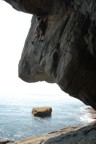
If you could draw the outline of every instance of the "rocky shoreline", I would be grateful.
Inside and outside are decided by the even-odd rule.
[[[29,138],[22,140],[16,141],[13,143],[9,143],[12,144],[96,144],[96,122],[92,123],[90,125],[82,127],[70,127],[72,126],[63,129],[57,130],[56,131],[45,134],[31,138]]]
[[[6,139],[4,140],[5,139],[0,139],[0,144],[7,144],[5,143],[12,144],[96,144],[96,111],[90,107],[88,107],[88,108],[84,110],[87,111],[90,115],[93,120],[93,122],[88,125],[84,126],[76,127],[78,126],[71,126],[61,129],[59,129],[55,131],[45,134],[44,134],[30,138],[27,138],[25,139],[12,142]]]

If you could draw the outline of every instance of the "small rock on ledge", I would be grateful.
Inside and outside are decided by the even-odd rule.
[[[33,108],[32,112],[34,116],[40,117],[44,117],[51,116],[52,110],[52,108],[50,107],[40,107],[36,108]]]

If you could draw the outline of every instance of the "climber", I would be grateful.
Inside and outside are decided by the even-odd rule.
[[[47,25],[47,16],[37,16],[37,22],[36,31],[36,35],[35,35],[33,40],[32,43],[33,45],[36,39],[40,41],[43,41],[44,40],[44,36],[46,31]]]

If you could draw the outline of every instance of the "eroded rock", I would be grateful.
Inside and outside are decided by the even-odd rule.
[[[38,39],[34,45],[32,45],[32,40],[35,34],[36,22],[36,16],[33,16],[32,23],[28,36],[26,40],[22,56],[19,65],[19,76],[24,80],[28,82],[44,81],[56,83],[60,86],[62,90],[75,97],[81,100],[85,103],[92,106],[94,108],[96,108],[96,91],[95,87],[96,79],[95,72],[96,74],[96,66],[95,68],[96,62],[95,53],[90,51],[93,49],[92,45],[92,41],[89,41],[90,37],[91,37],[90,32],[91,32],[93,28],[95,33],[95,24],[93,20],[92,21],[91,16],[87,15],[87,16],[80,12],[81,9],[76,11],[73,8],[69,7],[64,13],[53,15],[49,15],[48,18],[48,25],[45,36],[44,41],[45,42],[39,42]],[[96,35],[92,34],[92,37],[94,37],[94,43],[95,41],[95,36]],[[87,43],[89,42],[90,44]]]
[[[61,12],[64,10],[62,9],[69,5],[71,1],[69,0],[61,0],[63,1],[59,0],[3,0],[5,1],[11,5],[12,5],[12,7],[19,11],[23,11],[24,12],[33,14],[37,15],[41,16],[39,15],[49,14],[49,13],[51,14],[58,13],[60,9],[60,13]]]
[[[95,88],[96,82],[96,1],[92,0],[68,0],[70,1],[64,0],[54,0],[50,1],[42,0],[22,0],[22,4],[20,6],[19,1],[14,4],[20,7],[18,9],[23,11],[22,8],[23,7],[25,11],[35,14],[32,18],[32,22],[30,30],[27,37],[21,58],[19,65],[19,77],[25,81],[29,82],[46,81],[52,83],[57,83],[61,89],[70,95],[79,99],[85,103],[91,106],[96,110],[96,86]],[[48,24],[44,38],[44,42],[41,42],[37,39],[34,45],[32,45],[32,41],[36,32],[37,21],[36,20],[36,15],[43,15],[47,13],[48,20]],[[12,5],[15,0],[11,1],[5,0]]]
[[[51,116],[52,110],[52,108],[50,107],[36,107],[38,108],[33,108],[32,112],[34,116],[41,117],[46,117]]]

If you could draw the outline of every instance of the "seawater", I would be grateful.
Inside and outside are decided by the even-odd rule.
[[[13,140],[17,140],[30,137],[41,134],[56,130],[57,129],[63,128],[67,126],[73,125],[77,126],[79,125],[83,125],[89,123],[91,120],[90,115],[83,112],[83,111],[87,106],[86,107],[83,103],[76,99],[68,96],[59,96],[47,95],[49,96],[43,95],[44,96],[36,95],[0,95],[0,137],[3,138],[8,138]],[[52,107],[52,115],[51,117],[43,118],[34,117],[32,114],[32,108],[34,107],[38,107],[41,106],[48,106]]]

